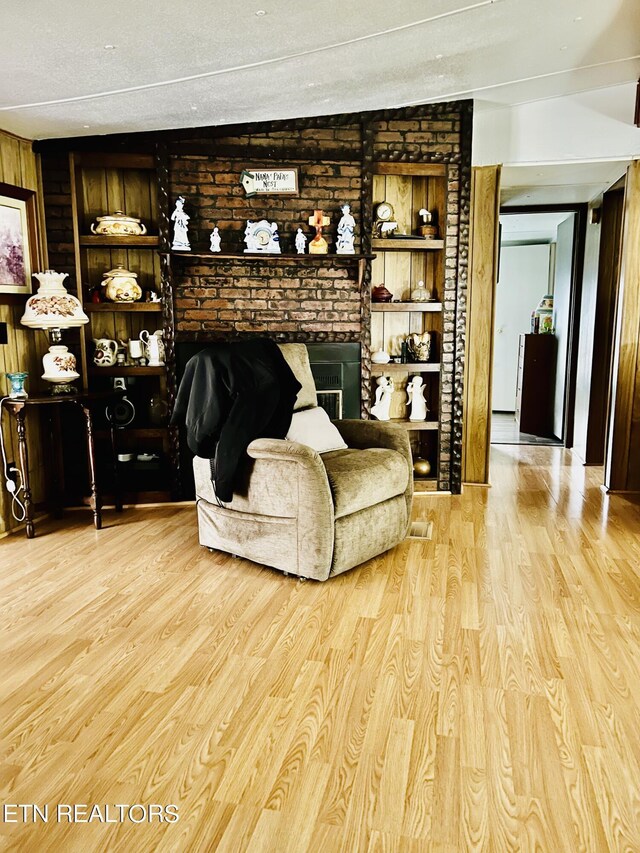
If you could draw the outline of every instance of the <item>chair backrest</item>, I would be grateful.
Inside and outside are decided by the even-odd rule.
[[[315,407],[318,406],[315,382],[311,370],[308,352],[306,346],[300,343],[291,343],[289,344],[278,344],[284,356],[292,371],[302,386],[298,393],[294,407],[294,411]]]

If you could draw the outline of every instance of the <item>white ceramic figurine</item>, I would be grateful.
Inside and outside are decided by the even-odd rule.
[[[407,385],[407,401],[411,406],[409,418],[410,421],[425,421],[427,414],[427,406],[424,397],[425,389],[423,385],[423,380],[421,376],[414,376],[409,381]]]
[[[190,251],[191,248],[188,237],[188,223],[190,218],[184,210],[185,197],[179,196],[176,201],[174,210],[171,215],[171,220],[174,221],[174,235],[172,247],[172,251]]]
[[[377,379],[377,386],[375,394],[375,403],[371,409],[371,413],[377,420],[386,421],[390,419],[390,410],[393,391],[393,381],[388,377],[382,376]]]
[[[343,214],[337,226],[337,241],[336,254],[355,254],[354,243],[355,220],[350,211],[350,204],[344,204],[341,209]]]
[[[210,252],[221,252],[221,239],[219,234],[219,230],[217,226],[215,226],[212,231],[210,237]]]

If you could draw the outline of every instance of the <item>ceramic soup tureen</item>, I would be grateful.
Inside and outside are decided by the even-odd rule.
[[[142,295],[142,290],[137,281],[137,274],[130,271],[119,265],[104,273],[102,285],[105,289],[105,295],[108,300],[114,302],[133,302],[139,300]]]
[[[127,215],[121,211],[115,211],[113,214],[97,217],[96,222],[91,224],[91,229],[92,233],[97,235],[122,236],[141,236],[147,233],[146,226],[142,223],[140,219]]]

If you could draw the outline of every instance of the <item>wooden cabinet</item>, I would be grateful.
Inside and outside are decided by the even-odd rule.
[[[125,502],[169,500],[173,490],[174,480],[170,430],[168,426],[167,367],[140,366],[127,356],[127,363],[105,367],[93,364],[94,339],[105,338],[124,344],[138,338],[143,328],[151,333],[164,327],[165,335],[174,331],[164,322],[168,307],[162,302],[145,302],[145,293],[152,290],[162,296],[157,173],[153,155],[83,153],[70,154],[76,282],[79,296],[90,321],[83,328],[79,344],[83,390],[98,391],[113,387],[115,377],[121,377],[127,387],[127,395],[135,407],[135,417],[131,424],[118,430],[118,451],[134,458],[119,464]],[[92,302],[92,294],[102,282],[103,273],[120,264],[136,274],[143,293],[142,301],[130,303]],[[91,225],[97,217],[120,211],[142,220],[148,230],[144,236],[106,236],[91,234]],[[108,427],[105,414],[104,422],[96,424],[99,433]]]
[[[519,344],[518,371],[515,418],[520,432],[536,436],[551,437],[553,433],[553,398],[555,379],[556,339],[552,334],[521,334]]]
[[[371,246],[377,256],[372,263],[372,287],[383,283],[393,295],[392,303],[371,303],[371,352],[382,349],[394,358],[400,357],[402,343],[410,333],[430,332],[431,338],[431,355],[428,363],[392,363],[385,365],[372,364],[372,398],[375,393],[376,378],[382,375],[390,377],[394,384],[391,412],[392,419],[409,430],[414,458],[418,456],[428,459],[431,465],[430,476],[416,480],[416,490],[436,490],[440,449],[440,383],[442,340],[442,307],[445,251],[444,226],[446,220],[447,168],[444,164],[408,164],[391,162],[376,164],[373,182],[373,210],[382,200],[391,203],[398,226],[395,236],[373,238]],[[410,377],[417,374],[422,376],[426,390],[427,420],[423,422],[409,422],[406,387]],[[418,234],[419,211],[425,207],[435,216],[440,232],[435,238],[426,239]],[[427,302],[411,302],[411,292],[421,279],[433,301]]]

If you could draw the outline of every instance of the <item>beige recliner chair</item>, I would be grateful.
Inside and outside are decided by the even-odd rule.
[[[352,420],[334,421],[348,448],[319,454],[308,446],[286,440],[258,439],[249,445],[239,484],[230,504],[218,505],[211,478],[210,460],[196,457],[194,462],[200,545],[226,552],[303,577],[323,580],[347,570],[395,546],[405,538],[409,527],[413,492],[412,461],[408,435],[403,428],[387,422]],[[283,344],[280,348],[302,386],[296,401],[295,411],[318,405],[306,347],[302,344]]]

